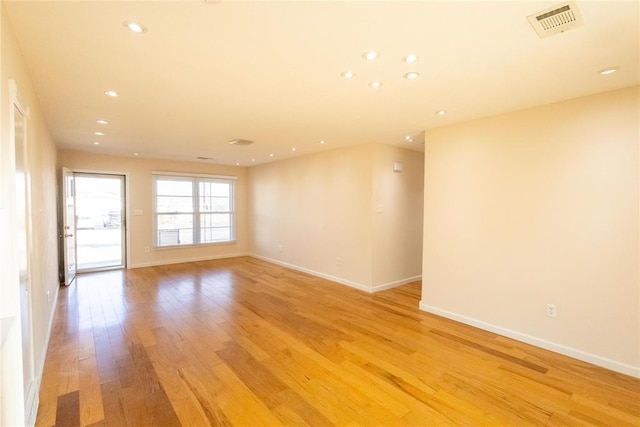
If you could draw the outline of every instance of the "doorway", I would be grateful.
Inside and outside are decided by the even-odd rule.
[[[35,370],[33,352],[33,343],[30,266],[31,240],[31,216],[29,172],[27,158],[27,126],[28,112],[18,100],[17,89],[14,82],[10,80],[9,84],[13,99],[10,117],[11,129],[13,140],[15,167],[15,228],[16,250],[14,255],[18,272],[20,303],[20,317],[22,348],[22,373],[25,410],[25,419],[30,420],[32,403],[37,392],[35,382]]]
[[[121,268],[125,267],[126,252],[125,195],[125,176],[121,175],[82,173],[75,172],[74,176],[75,198],[75,228],[76,264],[78,272],[82,272]]]

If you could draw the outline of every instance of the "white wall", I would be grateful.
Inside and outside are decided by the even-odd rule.
[[[0,10],[0,198],[0,318],[15,319],[8,330],[6,342],[0,353],[0,425],[16,425],[32,422],[36,413],[29,413],[25,421],[25,408],[32,411],[37,403],[37,390],[43,367],[58,288],[57,262],[56,197],[56,183],[55,174],[56,150],[44,119],[28,72],[2,2]],[[15,216],[14,157],[9,119],[10,105],[8,79],[13,79],[17,86],[20,103],[30,111],[27,127],[27,168],[31,183],[31,250],[29,254],[30,268],[30,294],[32,310],[32,337],[36,380],[35,392],[27,402],[23,401],[22,360],[19,288],[16,264],[14,256],[16,244],[15,233]],[[5,326],[9,322],[3,322],[3,335]]]
[[[128,196],[129,262],[128,267],[138,267],[244,255],[248,254],[249,245],[247,168],[239,167],[191,162],[150,159],[102,155],[78,151],[60,150],[58,156],[59,166],[75,170],[111,172],[128,174]],[[236,238],[235,242],[199,246],[153,249],[153,188],[152,171],[181,172],[236,176]],[[132,215],[134,210],[141,210],[144,215],[136,216]],[[151,251],[146,252],[147,246]]]
[[[639,87],[634,87],[432,130],[426,134],[425,173],[423,288],[421,308],[486,328],[632,375],[640,376],[639,213]],[[549,302],[557,306],[557,318],[546,317],[546,306]]]
[[[387,147],[377,144],[363,144],[253,167],[250,171],[252,245],[251,252],[257,256],[335,280],[368,291],[373,291],[420,276],[421,256],[401,256],[421,253],[421,232],[417,232],[417,238],[404,238],[421,228],[421,204],[416,208],[415,200],[422,200],[422,153],[410,150]],[[406,170],[401,174],[393,174],[393,160],[404,160]],[[384,204],[383,213],[377,213],[377,204]],[[401,258],[402,262],[393,265],[392,260]],[[381,262],[374,267],[374,261]]]

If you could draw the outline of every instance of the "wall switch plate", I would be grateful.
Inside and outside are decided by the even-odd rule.
[[[547,304],[546,312],[548,317],[556,317],[557,313],[557,309],[555,304]]]

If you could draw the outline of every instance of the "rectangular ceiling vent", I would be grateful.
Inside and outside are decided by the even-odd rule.
[[[530,23],[540,38],[543,38],[569,30],[583,25],[582,17],[574,1],[569,1],[529,16],[527,17]]]
[[[243,139],[234,139],[228,142],[231,145],[241,146],[245,146],[250,145],[254,143],[254,141]]]

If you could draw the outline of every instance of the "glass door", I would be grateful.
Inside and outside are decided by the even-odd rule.
[[[76,244],[76,262],[78,271],[90,271],[119,268],[125,268],[125,177],[121,175],[116,175],[81,173],[74,173],[75,180]]]

